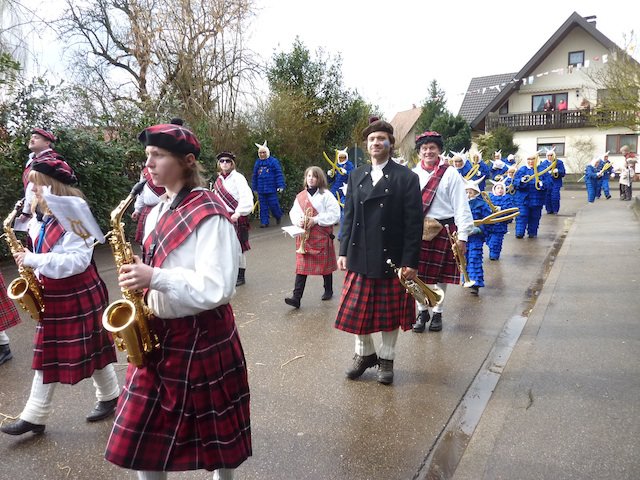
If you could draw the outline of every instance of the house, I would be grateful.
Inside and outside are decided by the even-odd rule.
[[[411,109],[399,112],[394,116],[390,122],[394,128],[395,146],[395,151],[394,156],[399,157],[403,157],[407,162],[411,161],[415,153],[415,138],[417,134],[422,132],[416,132],[416,124],[422,112],[422,108],[414,105]]]
[[[529,154],[542,149],[554,147],[570,173],[581,173],[592,158],[600,157],[608,150],[615,165],[621,165],[623,158],[619,153],[620,146],[627,144],[633,152],[638,152],[638,132],[624,127],[616,127],[605,130],[596,128],[589,116],[590,108],[606,95],[606,91],[598,88],[593,78],[598,69],[607,68],[607,62],[620,48],[596,28],[595,17],[583,17],[574,12],[528,62],[516,73],[473,78],[458,113],[470,124],[474,136],[488,133],[499,126],[506,126],[514,132],[514,143],[520,146],[517,156],[521,159]],[[613,116],[621,112],[608,112]],[[556,108],[562,102],[563,109]]]

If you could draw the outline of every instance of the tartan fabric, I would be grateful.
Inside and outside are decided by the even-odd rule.
[[[238,200],[224,187],[223,178],[220,174],[215,181],[213,192],[214,191],[222,202],[228,206],[234,213],[238,205]]]
[[[146,219],[149,213],[153,207],[151,206],[144,205],[140,210],[137,224],[136,228],[135,239],[135,243],[142,244],[144,237],[144,231]]]
[[[148,167],[143,167],[142,174],[143,178],[147,181],[146,186],[154,192],[158,197],[162,195],[166,192],[165,188],[158,186],[153,182],[152,177],[148,170]]]
[[[305,275],[326,275],[331,273],[337,269],[337,265],[333,240],[333,226],[326,226],[315,225],[310,228],[305,245],[306,254],[302,254],[296,253],[296,274]],[[304,213],[309,209],[312,217],[319,213],[312,204],[310,196],[305,189],[296,196],[296,200]],[[296,250],[299,248],[302,240],[302,234],[296,238]]]
[[[234,226],[243,252],[250,250],[249,237],[250,222],[248,216],[240,216]],[[218,197],[221,202],[229,207],[233,211],[235,211],[238,205],[238,200],[224,187],[222,174],[216,180],[213,191]]]
[[[11,327],[17,325],[21,320],[17,309],[13,301],[7,295],[7,287],[5,283],[4,278],[0,272],[0,331],[6,330]]]
[[[230,221],[229,215],[214,193],[206,190],[194,190],[188,194],[178,207],[163,214],[160,218],[153,234],[148,235],[144,245],[145,259],[153,242],[157,238],[152,266],[161,266],[166,257],[184,241],[197,227],[200,222],[205,218],[212,215],[220,215]]]
[[[449,165],[443,164],[444,165],[439,165],[437,169],[434,174],[430,177],[425,186],[422,190],[422,196],[423,212],[426,216],[429,210],[437,191],[437,188],[445,172]]]
[[[415,319],[415,302],[395,276],[390,278],[369,278],[356,272],[348,271],[345,277],[339,308],[334,328],[354,334],[369,334],[382,331],[393,331],[399,327],[406,331],[412,328],[412,324]]]
[[[24,190],[26,190],[29,182],[28,178],[29,174],[32,169],[32,165],[31,163],[23,169],[22,180]]]
[[[145,146],[154,146],[165,149],[171,152],[182,154],[194,154],[196,158],[199,156],[201,147],[199,142],[195,135],[189,130],[181,125],[175,124],[160,124],[145,128],[138,136],[139,141]]]
[[[102,313],[108,301],[108,295],[106,286],[98,274],[95,266],[92,262],[84,273],[61,279],[52,279],[41,277],[45,310],[41,321],[36,328],[32,369],[43,370],[44,384],[58,382],[68,384],[74,384],[92,375],[94,371],[117,361],[112,338],[102,327]]]
[[[53,247],[60,239],[64,235],[65,231],[61,224],[52,216],[51,219],[45,227],[45,236],[42,243],[41,248],[39,253],[49,253]],[[38,245],[39,244],[40,234],[39,234],[36,240],[35,244]]]
[[[428,284],[443,283],[460,284],[460,275],[446,230],[444,228],[437,236],[430,241],[422,241],[419,264],[418,273],[419,278]],[[450,229],[451,233],[457,231],[456,225],[451,224]]]
[[[251,249],[249,241],[249,237],[250,223],[248,216],[239,216],[237,223],[234,224],[236,231],[241,247],[243,253]]]
[[[230,304],[194,316],[172,319],[152,318],[151,323],[161,342],[161,349],[147,356],[147,365],[141,369],[129,364],[124,390],[119,400],[114,426],[106,450],[105,458],[116,465],[137,470],[168,471],[181,471],[201,469],[235,468],[252,454],[250,419],[250,397],[245,359]]]

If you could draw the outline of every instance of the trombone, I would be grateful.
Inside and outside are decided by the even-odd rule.
[[[454,257],[456,263],[460,272],[463,282],[463,287],[468,288],[474,286],[476,282],[470,279],[467,272],[466,267],[466,259],[464,255],[461,255],[458,246],[457,247],[458,236],[457,232],[450,233],[450,229],[448,224],[444,224],[450,242]]]

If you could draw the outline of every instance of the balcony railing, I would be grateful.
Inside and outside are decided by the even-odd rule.
[[[598,123],[615,124],[613,123],[623,122],[634,115],[628,112],[602,111],[597,113],[597,119],[590,111],[580,110],[564,110],[566,111],[542,112],[536,112],[505,114],[490,113],[487,117],[486,122],[486,130],[489,131],[493,130],[499,126],[505,126],[514,131],[525,131],[555,129],[574,128],[582,128],[596,125]]]

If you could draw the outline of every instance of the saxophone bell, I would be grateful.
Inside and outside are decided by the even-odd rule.
[[[128,357],[128,361],[139,367],[144,366],[144,355],[152,346],[144,344],[141,333],[136,323],[136,306],[129,300],[124,298],[113,302],[106,308],[103,314],[102,322],[105,329],[113,334],[115,343],[117,347],[120,351],[127,351]]]

